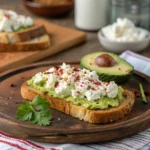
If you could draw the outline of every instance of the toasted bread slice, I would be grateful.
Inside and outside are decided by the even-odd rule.
[[[16,43],[15,44],[9,43],[0,43],[0,52],[12,52],[27,51],[42,50],[47,48],[49,47],[51,43],[50,38],[48,34],[45,34],[41,36],[33,39],[29,41]]]
[[[0,33],[0,43],[18,43],[26,41],[29,41],[33,39],[41,36],[45,34],[47,34],[47,32],[44,26],[42,25],[36,25],[34,26],[20,31],[9,33]]]
[[[130,90],[125,90],[123,94],[123,99],[119,107],[115,108],[111,108],[104,110],[91,110],[87,109],[82,106],[78,106],[64,100],[57,98],[55,98],[43,93],[40,91],[27,86],[27,82],[26,82],[22,84],[21,89],[21,94],[24,99],[31,100],[38,94],[39,94],[43,97],[47,97],[46,98],[49,103],[51,103],[51,107],[55,109],[80,119],[90,123],[107,123],[111,122],[116,121],[125,117],[131,110],[134,104],[134,97],[135,99],[133,92],[129,91]]]

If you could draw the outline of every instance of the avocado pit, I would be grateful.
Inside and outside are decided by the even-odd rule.
[[[111,67],[115,65],[115,61],[114,58],[107,54],[103,54],[99,55],[97,58],[96,56],[95,62],[97,66],[102,67]]]

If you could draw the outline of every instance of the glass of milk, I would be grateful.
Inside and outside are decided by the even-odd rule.
[[[109,19],[109,4],[110,0],[75,0],[75,24],[77,28],[85,30],[89,30],[94,31],[98,30],[102,27],[106,26],[109,22],[108,23]]]

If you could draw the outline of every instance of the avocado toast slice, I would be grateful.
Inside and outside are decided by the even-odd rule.
[[[31,100],[39,93],[42,97],[46,97],[47,101],[51,103],[51,107],[55,109],[85,121],[92,123],[107,123],[115,121],[124,118],[124,116],[130,112],[133,106],[134,102],[134,94],[128,90],[124,90],[113,82],[101,82],[98,78],[96,72],[90,72],[89,70],[69,67],[69,65],[62,65],[60,68],[56,67],[50,69],[45,72],[41,73],[41,72],[32,77],[33,78],[22,84],[21,89],[21,94],[24,99]]]

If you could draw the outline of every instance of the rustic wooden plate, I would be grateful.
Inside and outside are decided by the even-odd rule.
[[[62,62],[46,62],[42,63],[39,63],[23,67],[4,73],[0,75],[0,130],[7,133],[20,138],[36,140],[36,141],[56,143],[84,143],[101,142],[108,141],[128,136],[133,135],[150,127],[150,97],[147,96],[148,104],[143,104],[141,98],[137,98],[132,112],[123,119],[117,122],[109,124],[93,124],[87,123],[78,119],[65,114],[55,110],[52,110],[53,114],[53,120],[50,126],[46,126],[31,125],[31,123],[18,121],[16,118],[16,109],[20,104],[22,100],[20,93],[20,87],[23,82],[28,79],[36,73],[40,71],[43,71],[54,65],[60,65]],[[131,90],[134,89],[138,89],[139,83],[143,84],[145,90],[150,90],[150,79],[141,74],[137,75],[135,74],[127,83],[122,86]],[[68,62],[73,65],[78,65],[78,62]],[[9,85],[13,83],[15,85],[13,88]]]

